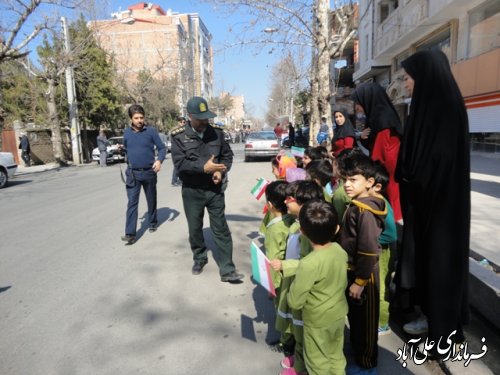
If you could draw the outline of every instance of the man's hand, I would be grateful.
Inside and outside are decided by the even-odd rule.
[[[212,178],[212,180],[216,186],[218,184],[222,181],[222,173],[219,171],[217,171],[213,173]]]
[[[158,160],[153,164],[153,168],[152,166],[154,172],[158,173],[160,171],[161,167],[161,162]]]
[[[371,132],[371,130],[369,127],[362,130],[361,134],[360,138],[364,140],[368,139],[369,136]]]
[[[282,264],[281,260],[277,259],[274,259],[270,261],[270,266],[276,271],[280,271],[282,268]]]
[[[361,286],[355,283],[353,283],[349,288],[349,296],[352,298],[356,299],[360,299],[361,297],[362,292],[364,288],[364,286]]]
[[[203,168],[205,173],[209,174],[213,174],[215,172],[222,172],[226,171],[227,167],[223,164],[218,164],[213,161],[215,157],[213,154],[210,159],[206,162]]]

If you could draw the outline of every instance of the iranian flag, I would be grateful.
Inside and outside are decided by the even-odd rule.
[[[269,260],[256,244],[252,240],[251,247],[252,275],[255,281],[265,288],[272,296],[276,297],[276,293],[271,277],[271,273],[270,262]]]
[[[263,178],[259,178],[257,181],[257,184],[252,188],[251,192],[254,197],[258,200],[259,200],[264,193],[266,188],[269,183],[270,182]]]
[[[304,155],[305,149],[303,148],[293,146],[292,145],[291,150],[292,155],[302,158],[304,157]]]

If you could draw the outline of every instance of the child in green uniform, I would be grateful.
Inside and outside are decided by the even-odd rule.
[[[300,210],[299,219],[302,233],[310,240],[313,246],[312,252],[300,260],[295,277],[288,294],[288,302],[291,309],[302,310],[304,343],[304,357],[308,375],[329,375],[344,374],[346,362],[343,352],[344,330],[344,323],[348,308],[345,295],[347,264],[347,253],[336,243],[330,242],[338,228],[338,219],[337,214],[333,206],[321,199],[308,201]]]
[[[290,228],[295,222],[295,218],[287,213],[287,208],[285,203],[286,195],[286,188],[288,184],[284,181],[274,181],[267,186],[266,193],[267,209],[270,215],[271,219],[266,226],[266,232],[264,244],[266,255],[269,259],[285,259],[285,255]],[[290,331],[282,330],[279,343],[285,352],[289,353],[293,353],[293,338]],[[281,285],[282,277],[280,273],[273,270],[271,272],[271,278],[276,291],[275,306],[277,312],[279,302],[281,293]]]
[[[277,329],[280,330],[286,327],[291,327],[295,342],[294,355],[285,355],[285,358],[281,361],[281,365],[284,369],[280,375],[292,375],[305,373],[306,369],[303,354],[303,333],[302,310],[292,309],[288,306],[287,295],[289,288],[295,277],[295,273],[299,263],[298,259],[302,259],[312,251],[312,245],[308,238],[300,234],[300,226],[291,226],[291,232],[287,246],[286,259],[284,260],[275,259],[271,260],[271,265],[274,270],[283,272],[283,277],[281,287],[281,292],[277,315],[276,324]],[[323,191],[319,185],[311,181],[297,181],[289,184],[286,191],[287,195],[285,202],[289,214],[297,218],[303,204],[310,200],[323,198]],[[294,233],[292,228],[297,230]]]
[[[380,277],[380,312],[378,328],[379,335],[384,335],[391,332],[389,325],[389,299],[386,292],[389,282],[389,273],[391,254],[391,245],[397,241],[397,230],[393,211],[391,206],[384,195],[386,187],[389,182],[389,176],[385,168],[380,162],[376,161],[374,164],[374,178],[375,182],[372,188],[369,192],[371,196],[379,197],[384,199],[388,211],[385,220],[385,228],[379,238],[379,242],[381,246],[381,253],[379,261]]]
[[[384,199],[370,195],[369,191],[374,186],[374,169],[372,159],[362,154],[352,154],[343,162],[343,170],[345,181],[344,185],[346,193],[352,200],[344,215],[340,236],[340,244],[347,253],[348,257],[348,282],[349,286],[346,291],[348,297],[349,309],[348,318],[350,326],[350,340],[356,364],[347,367],[346,374],[377,374],[378,346],[378,328],[380,295],[379,290],[379,276],[378,261],[380,253],[379,237],[384,228],[384,222],[387,211]]]

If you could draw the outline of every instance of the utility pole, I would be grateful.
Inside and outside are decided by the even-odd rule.
[[[65,71],[67,92],[69,108],[69,116],[71,127],[71,137],[73,161],[74,164],[81,164],[82,160],[81,137],[77,110],[76,91],[72,66],[68,63]],[[65,40],[65,49],[69,57],[71,54],[71,49],[69,36],[66,19],[65,17],[61,17],[62,26]]]

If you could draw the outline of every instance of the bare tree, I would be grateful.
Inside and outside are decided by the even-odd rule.
[[[31,52],[28,48],[29,44],[43,32],[55,26],[58,21],[57,12],[54,10],[60,7],[69,8],[79,8],[78,5],[90,3],[88,1],[80,0],[2,0],[0,3],[0,13],[2,17],[0,21],[0,82],[2,79],[2,63],[5,61],[25,58]],[[2,94],[0,90],[0,132],[3,128],[4,124],[4,114]],[[41,9],[42,5],[46,6],[43,12]]]
[[[235,25],[231,29],[234,40],[227,42],[223,48],[230,48],[254,45],[262,51],[262,46],[269,46],[272,53],[279,47],[282,54],[294,53],[299,49],[309,48],[311,52],[310,69],[311,105],[311,140],[314,140],[318,130],[321,116],[325,114],[331,123],[330,102],[330,59],[341,55],[345,46],[355,35],[354,23],[352,21],[356,1],[350,0],[334,0],[334,9],[335,21],[331,23],[330,0],[211,0],[212,3],[229,13],[241,13],[246,15],[247,22]]]

